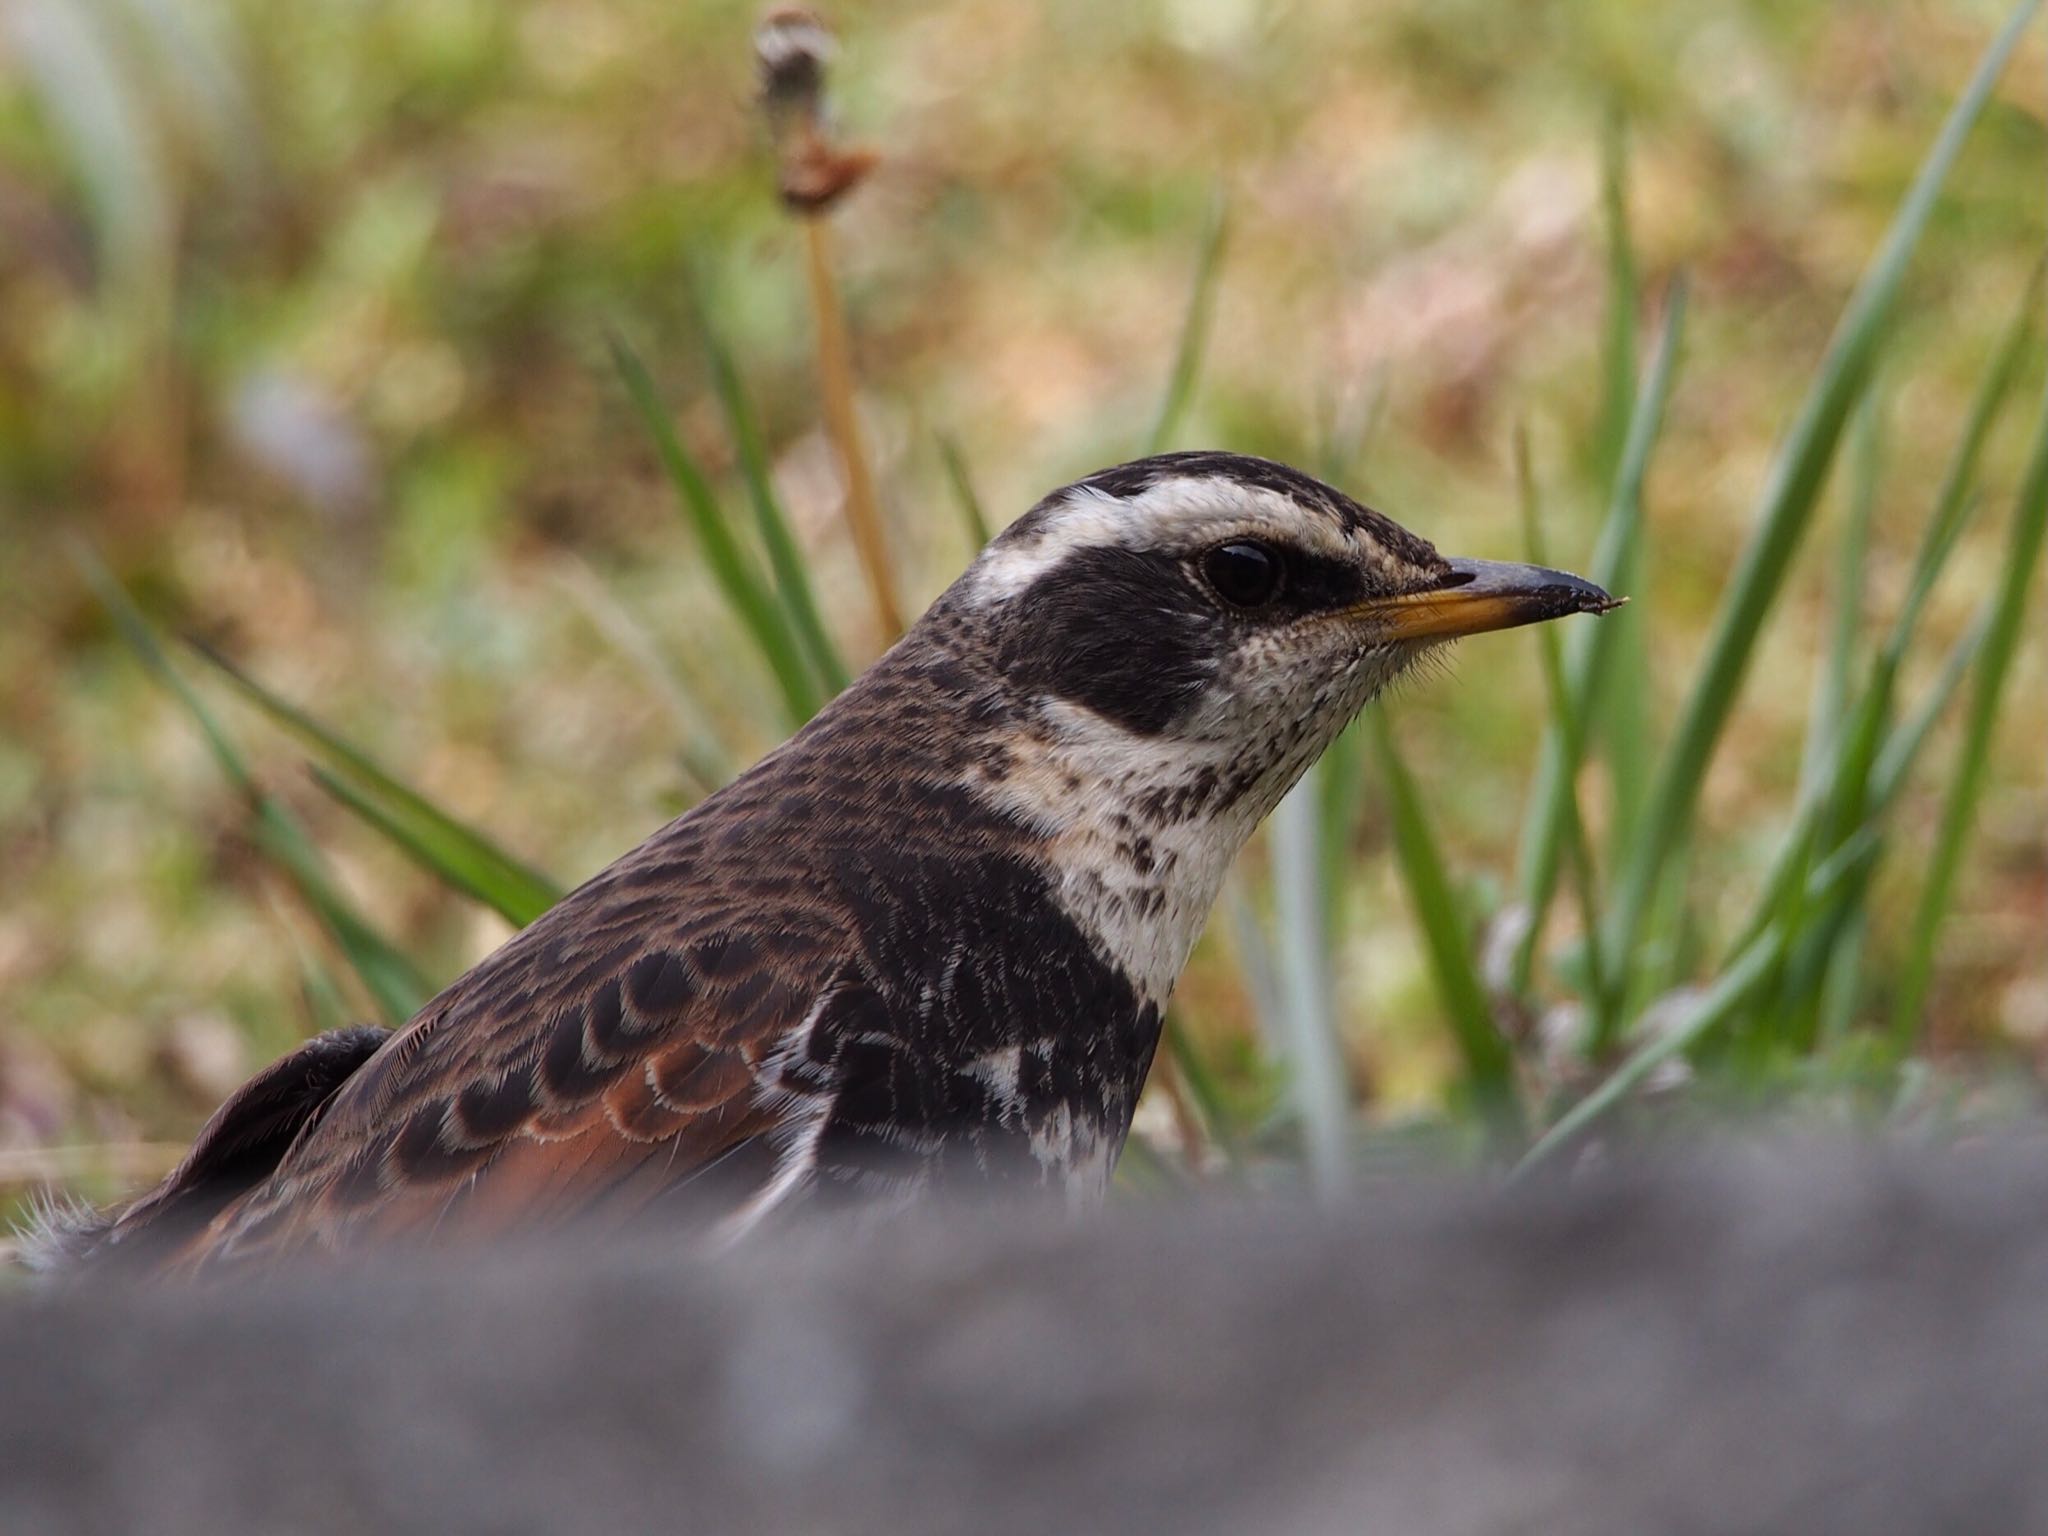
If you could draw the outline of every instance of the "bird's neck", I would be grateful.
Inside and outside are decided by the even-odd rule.
[[[1020,690],[994,674],[953,629],[954,616],[943,603],[777,756],[801,773],[807,760],[831,759],[830,774],[867,774],[964,787],[1019,836],[1021,853],[1041,865],[1053,901],[1094,948],[1130,982],[1140,1003],[1164,1007],[1234,858],[1300,766],[1246,761],[1242,750],[1226,742],[1166,743],[1142,738],[1083,707]]]
[[[976,791],[1038,832],[1055,901],[1107,959],[1126,975],[1143,1001],[1163,1007],[1212,908],[1229,867],[1263,814],[1262,795],[1242,791],[1241,770],[1225,748],[1133,753],[1128,734],[1077,706],[1041,703],[1029,728],[1006,734],[1000,774],[982,775]]]

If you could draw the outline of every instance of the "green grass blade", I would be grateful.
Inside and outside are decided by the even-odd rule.
[[[1978,505],[1974,492],[1981,453],[2027,350],[2033,327],[2032,307],[2038,299],[2042,268],[2038,263],[2018,309],[1982,380],[1946,470],[1916,555],[1906,597],[1878,649],[1865,690],[1849,729],[1849,746],[1842,763],[1829,769],[1834,799],[1830,814],[1831,836],[1838,838],[1862,819],[1871,781],[1892,715],[1894,691],[1927,599]],[[1946,687],[1954,687],[1953,659]]]
[[[1754,938],[1699,997],[1685,1017],[1643,1043],[1622,1064],[1543,1133],[1516,1166],[1512,1176],[1519,1179],[1618,1106],[1646,1080],[1657,1067],[1700,1042],[1710,1032],[1734,1018],[1761,984],[1782,962],[1788,943],[1784,931],[1774,926]],[[1875,839],[1865,836],[1846,845],[1810,877],[1809,900],[1820,903],[1865,874],[1875,851]]]
[[[293,942],[300,968],[302,998],[306,1007],[312,1035],[344,1027],[351,1021],[347,1004],[337,981],[314,953],[294,936]]]
[[[1523,1124],[1509,1045],[1497,1028],[1465,923],[1434,834],[1427,821],[1417,787],[1394,742],[1384,706],[1369,710],[1369,738],[1384,782],[1398,861],[1431,959],[1431,968],[1478,1107],[1500,1136],[1518,1135]]]
[[[1817,1007],[1817,1041],[1825,1045],[1841,1041],[1849,1034],[1865,992],[1863,963],[1868,945],[1870,912],[1867,904],[1858,901],[1849,912],[1844,927],[1829,947]]]
[[[792,725],[800,725],[815,713],[821,702],[802,653],[783,621],[782,614],[757,577],[733,535],[706,477],[685,449],[642,361],[622,339],[616,336],[609,338],[614,362],[633,405],[654,442],[664,470],[720,588],[778,683]]]
[[[1281,1042],[1280,1009],[1280,984],[1272,947],[1259,916],[1245,891],[1243,874],[1234,872],[1225,882],[1221,904],[1228,919],[1233,949],[1263,1039],[1276,1047]]]
[[[1835,936],[1847,918],[1843,910],[1809,919],[1803,908],[1806,868],[1816,854],[1825,855],[1861,814],[1861,784],[1890,700],[1876,696],[1890,684],[1873,670],[1870,697],[1878,712],[1859,707],[1851,721],[1851,672],[1863,623],[1869,535],[1881,470],[1882,420],[1878,391],[1866,390],[1849,429],[1850,488],[1837,554],[1828,649],[1816,679],[1802,754],[1799,803],[1811,812],[1801,819],[1777,892],[1776,921],[1792,939],[1786,965],[1772,977],[1767,996],[1759,1000],[1743,1036],[1755,1055],[1762,1055],[1775,1042],[1802,1053],[1810,1050],[1818,1033],[1819,992]],[[1845,744],[1844,731],[1855,731],[1856,739]]]
[[[2012,317],[1973,398],[1963,431],[1952,453],[1917,553],[1909,588],[1884,652],[1896,660],[1905,654],[1933,585],[1969,522],[1978,502],[1974,493],[1982,451],[2031,347],[2048,261],[2038,260],[2021,294]]]
[[[126,643],[148,673],[176,698],[199,730],[218,766],[236,790],[248,800],[258,799],[262,792],[243,754],[192,686],[171,664],[154,628],[89,542],[77,538],[69,549],[73,560]]]
[[[2048,529],[2048,396],[2044,401],[2017,501],[2000,588],[1975,668],[1975,683],[1961,747],[1945,804],[1927,877],[1909,933],[1907,957],[1899,981],[1893,1017],[1894,1036],[1902,1044],[1917,1035],[1933,971],[1936,941],[1952,900],[1962,857],[1981,796],[2003,690],[2025,621],[2027,596]]]
[[[1849,723],[1822,766],[1802,775],[1800,797],[1755,914],[1734,949],[1741,950],[1771,921],[1795,922],[1805,860],[1883,813],[1983,637],[1982,620],[1955,646],[1927,700],[1910,723],[1890,732],[1897,682],[1926,601],[1969,520],[1981,453],[2029,346],[2044,268],[2038,262],[2016,311],[1982,379],[1946,469],[1917,552],[1906,597],[1881,644]]]
[[[643,676],[667,709],[679,733],[678,752],[679,763],[698,791],[707,795],[729,781],[736,773],[733,753],[720,734],[714,717],[681,674],[666,658],[645,625],[598,572],[579,556],[567,555],[559,559],[553,576],[565,594],[574,602],[595,631]]]
[[[1340,912],[1350,886],[1351,856],[1356,847],[1370,792],[1366,762],[1365,724],[1361,718],[1347,727],[1324,753],[1321,763],[1323,841],[1322,858],[1326,906],[1334,915]]]
[[[339,948],[388,1022],[402,1022],[416,1012],[432,993],[417,967],[365,920],[332,881],[312,841],[289,811],[261,788],[242,753],[191,684],[172,665],[155,631],[95,552],[81,543],[72,551],[80,569],[144,668],[176,698],[196,725],[222,771],[248,805],[255,841],[287,876]]]
[[[1800,933],[1809,927],[1810,866],[1860,838],[1875,838],[1936,724],[1959,689],[1989,630],[1992,615],[1986,612],[1954,643],[1936,678],[1915,710],[1887,735],[1893,683],[1882,658],[1844,742],[1805,791],[1764,886],[1764,894],[1734,950],[1738,953],[1773,923],[1785,933]],[[1822,922],[1838,926],[1845,912]],[[1837,899],[1853,907],[1854,892]]]
[[[1982,614],[1954,644],[1942,668],[1919,707],[1890,734],[1877,754],[1871,770],[1868,803],[1873,815],[1889,808],[1904,784],[1935,725],[1975,661],[1989,633],[1993,614]]]
[[[1171,1064],[1186,1092],[1187,1099],[1202,1123],[1200,1128],[1209,1144],[1230,1163],[1236,1163],[1235,1131],[1228,1102],[1216,1075],[1195,1044],[1180,1016],[1170,1011],[1162,1026],[1163,1043]]]
[[[946,477],[973,549],[977,553],[987,545],[993,536],[981,503],[975,491],[965,458],[957,443],[950,435],[942,433],[937,436],[937,446]]]
[[[1352,1092],[1339,1036],[1330,945],[1331,927],[1323,853],[1328,834],[1323,818],[1322,765],[1314,765],[1282,801],[1272,817],[1269,843],[1280,954],[1279,1001],[1289,1085],[1303,1132],[1312,1182],[1320,1195],[1333,1199],[1347,1191],[1350,1173],[1349,1120]]]
[[[1150,455],[1164,451],[1170,444],[1191,399],[1205,348],[1228,226],[1226,199],[1220,192],[1210,203],[1200,240],[1193,283],[1178,340],[1174,362],[1155,422],[1146,440],[1145,452]]]
[[[1628,151],[1626,120],[1618,105],[1609,106],[1602,136],[1602,205],[1607,273],[1602,350],[1602,401],[1595,439],[1597,481],[1611,496],[1635,409],[1640,296],[1640,280],[1627,211]]]
[[[1687,287],[1678,281],[1672,288],[1642,391],[1638,393],[1612,496],[1591,562],[1590,578],[1611,591],[1625,593],[1624,576],[1638,567],[1643,517],[1642,487],[1675,378],[1687,307]],[[1526,993],[1549,904],[1554,894],[1570,784],[1562,734],[1554,723],[1547,729],[1524,820],[1518,859],[1518,894],[1529,920],[1509,964],[1510,991]],[[1608,621],[1578,627],[1567,648],[1566,678],[1573,717],[1582,725],[1594,715],[1618,633]]]
[[[1875,390],[1865,395],[1850,433],[1851,489],[1837,556],[1828,651],[1817,684],[1803,751],[1802,779],[1810,781],[1833,751],[1846,724],[1850,706],[1851,674],[1857,641],[1863,626],[1869,534],[1882,466],[1882,417]]]
[[[1628,146],[1626,120],[1617,102],[1607,111],[1602,138],[1602,197],[1607,271],[1602,356],[1603,399],[1594,445],[1595,482],[1612,503],[1635,411],[1639,363],[1641,283],[1628,217]],[[1650,771],[1652,734],[1651,684],[1646,639],[1647,611],[1639,604],[1610,616],[1604,625],[1615,632],[1602,638],[1609,651],[1600,706],[1586,734],[1606,759],[1613,803],[1614,845],[1625,846],[1638,825]],[[1616,573],[1618,591],[1639,591],[1642,562],[1639,555]]]
[[[1842,786],[1855,785],[1856,819],[1837,829],[1836,843],[1876,825],[1889,810],[1935,724],[1959,686],[1982,641],[1990,617],[1986,614],[1955,644],[1934,684],[1915,712],[1887,735],[1891,683],[1875,680],[1859,704],[1857,716],[1838,753],[1802,794],[1765,881],[1756,911],[1733,948],[1738,953],[1774,922],[1781,926],[1797,923],[1806,871],[1826,844],[1822,822]]]
[[[451,846],[437,835],[437,825],[423,824],[317,763],[310,770],[316,784],[329,796],[397,847],[409,860],[446,885],[486,905],[520,928],[536,919],[559,899],[559,891],[536,878],[512,883],[503,878],[502,867],[493,860],[470,860],[467,847]]]
[[[1597,1003],[1590,1038],[1591,1053],[1598,1057],[1612,1044],[1619,1010],[1603,1006],[1609,994],[1599,939],[1599,900],[1594,862],[1578,806],[1577,781],[1583,762],[1583,737],[1572,707],[1560,643],[1554,626],[1543,625],[1537,636],[1552,718],[1562,749],[1560,768],[1563,791],[1560,810],[1562,837],[1580,907],[1589,995]],[[1514,438],[1514,453],[1525,546],[1531,564],[1549,564],[1526,431],[1518,428]]]
[[[1619,967],[1631,963],[1642,935],[1642,923],[1669,860],[1691,833],[1698,793],[1794,551],[1808,526],[1846,420],[1881,349],[1906,268],[1963,142],[1985,105],[2039,0],[2022,0],[1984,55],[1924,161],[1883,242],[1849,300],[1763,495],[1761,513],[1741,557],[1709,640],[1706,659],[1681,714],[1610,906],[1609,950]]]
[[[1607,762],[1613,808],[1612,847],[1622,849],[1631,843],[1639,831],[1653,767],[1655,739],[1652,674],[1647,635],[1651,608],[1639,601],[1607,616],[1601,623],[1614,631],[1603,639],[1609,653],[1595,717],[1590,723],[1596,733],[1589,754],[1595,751]],[[1635,570],[1619,582],[1619,591],[1641,592],[1640,560]]]
[[[397,844],[416,863],[445,882],[487,904],[521,927],[559,900],[562,888],[386,771],[374,759],[307,712],[275,694],[205,642],[187,638],[195,651],[277,724],[335,764],[363,787],[359,791],[316,769],[316,776],[335,798]]]
[[[315,846],[298,821],[275,799],[265,794],[253,805],[258,843],[289,877],[328,931],[388,1023],[399,1024],[416,1015],[434,992],[417,966],[372,926],[330,879]]]
[[[1357,838],[1369,795],[1365,739],[1368,726],[1361,715],[1340,732],[1319,761],[1320,804],[1317,813],[1321,822],[1320,853],[1324,908],[1334,924],[1350,887],[1348,860]],[[1319,477],[1332,485],[1343,486],[1353,480],[1383,419],[1386,397],[1383,375],[1375,371],[1362,388],[1335,403],[1321,431],[1315,463]]]
[[[844,690],[851,678],[845,662],[822,621],[804,561],[775,491],[761,434],[733,357],[692,287],[686,283],[686,292],[710,365],[713,386],[723,408],[776,587],[790,627],[799,640],[826,697]]]
[[[1696,1002],[1683,1020],[1642,1045],[1539,1137],[1513,1170],[1518,1179],[1549,1158],[1622,1103],[1662,1064],[1688,1049],[1702,1037],[1735,1015],[1767,972],[1778,963],[1784,946],[1775,928],[1756,939]]]

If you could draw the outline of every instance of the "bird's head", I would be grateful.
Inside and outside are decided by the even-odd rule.
[[[956,600],[985,624],[998,669],[1018,690],[1038,695],[1111,757],[1120,741],[1133,761],[1198,773],[1241,798],[1256,821],[1376,692],[1427,651],[1457,637],[1616,606],[1606,592],[1576,576],[1537,567],[1443,557],[1431,543],[1311,476],[1267,460],[1203,451],[1161,455],[1097,473],[1050,495],[993,541],[956,590]]]

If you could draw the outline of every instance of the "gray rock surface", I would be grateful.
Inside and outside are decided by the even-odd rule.
[[[1045,1212],[966,1212],[861,1230],[813,1227],[708,1260],[661,1236],[308,1272],[256,1287],[185,1291],[94,1289],[0,1300],[0,1533],[42,1533],[993,1532],[1400,1533],[2018,1533],[2048,1530],[2048,1153],[2008,1146],[1919,1155],[1783,1143],[1499,1193],[1445,1181],[1378,1187],[1338,1214],[1288,1204],[1120,1205],[1079,1225]]]

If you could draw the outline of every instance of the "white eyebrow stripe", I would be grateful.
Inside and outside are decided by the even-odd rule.
[[[1084,484],[1071,489],[1050,512],[1040,532],[1027,542],[994,544],[977,562],[970,590],[972,603],[979,606],[1012,598],[1075,552],[1088,548],[1196,546],[1231,536],[1283,533],[1290,543],[1336,559],[1357,559],[1361,547],[1332,519],[1279,492],[1215,476],[1167,476],[1135,495],[1124,499]]]

